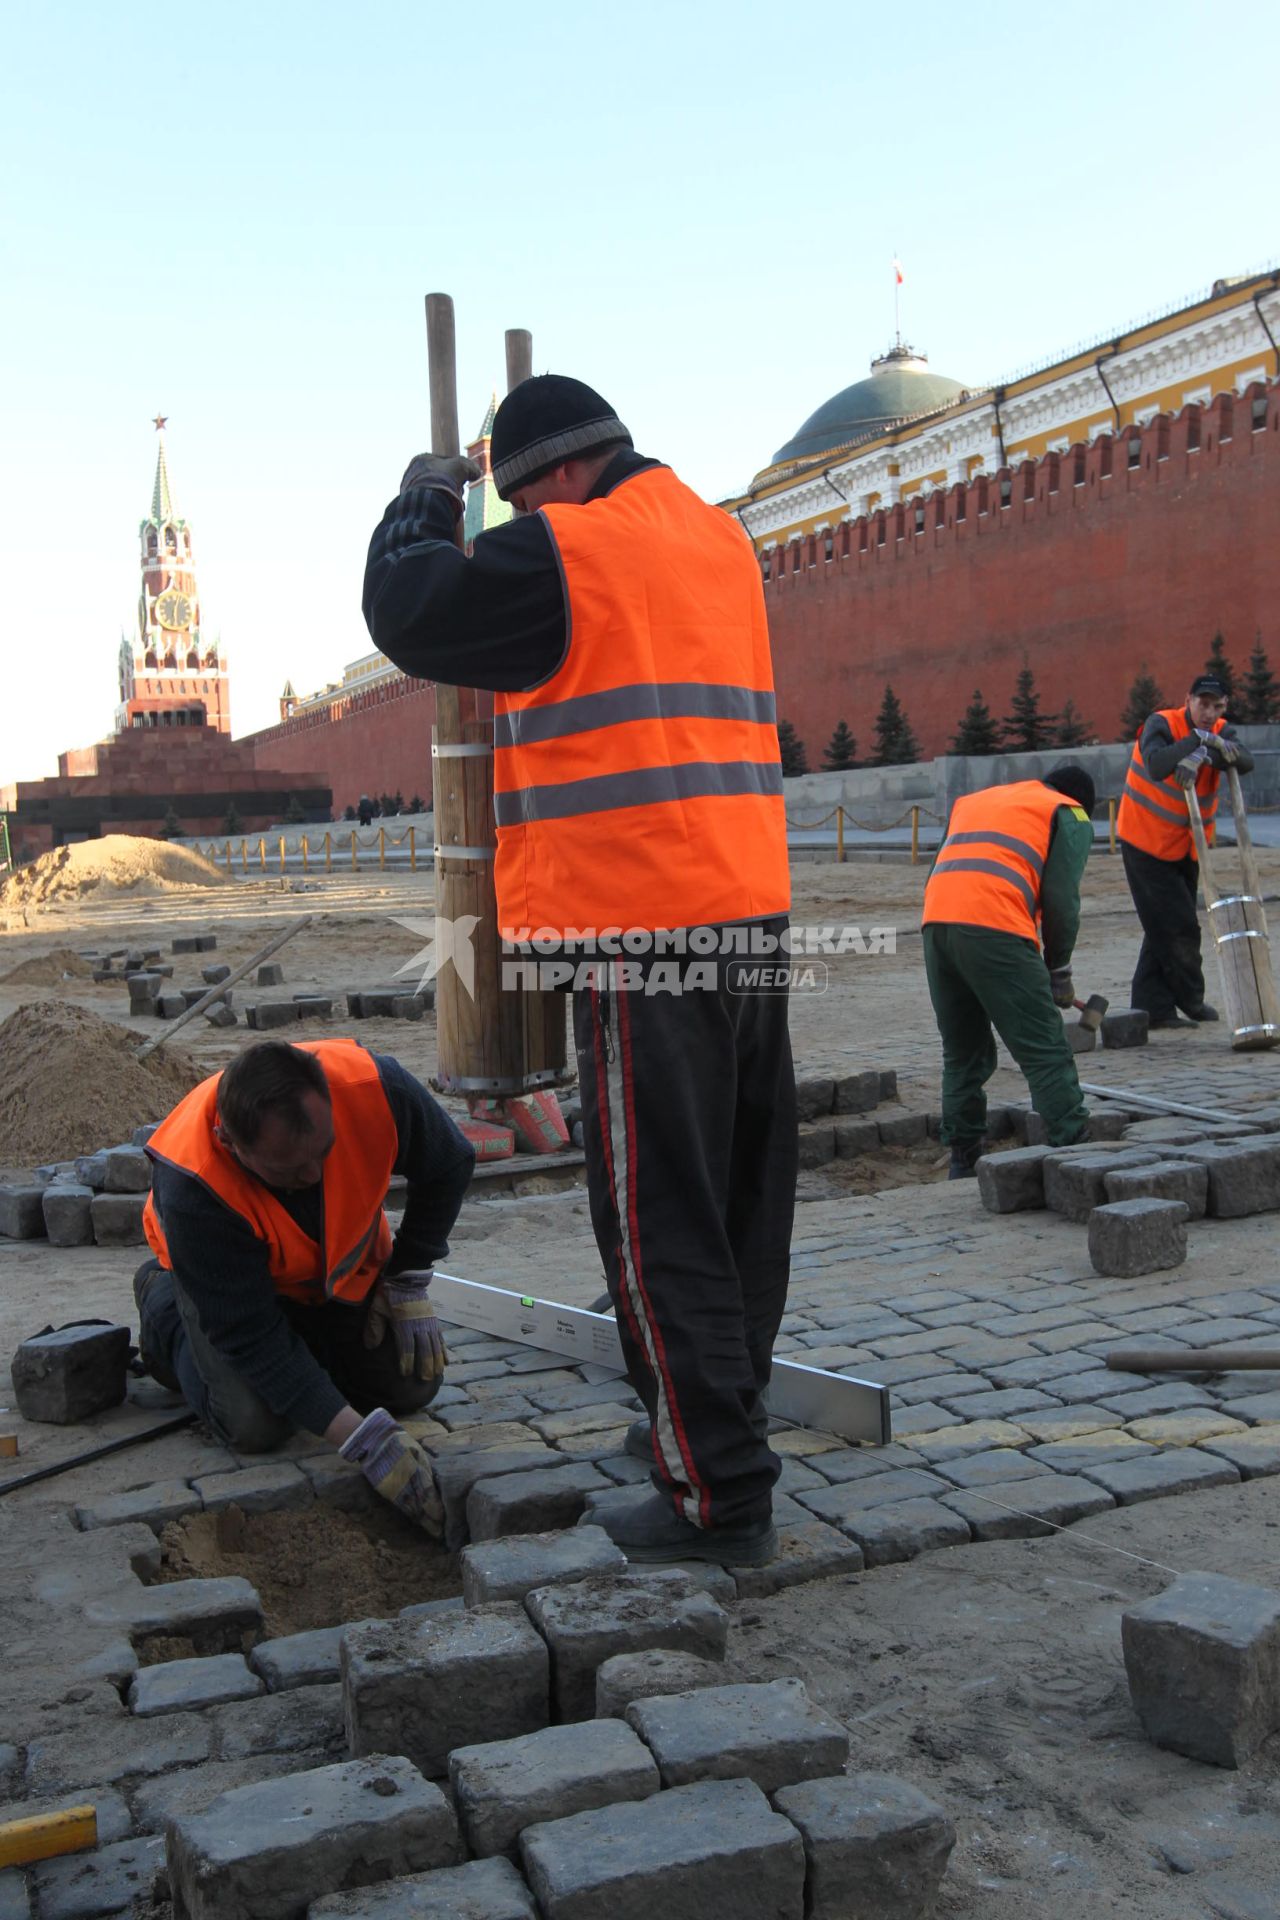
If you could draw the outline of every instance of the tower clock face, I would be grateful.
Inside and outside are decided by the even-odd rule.
[[[164,628],[171,630],[182,630],[190,627],[194,610],[191,598],[179,590],[170,588],[160,595],[156,602],[157,617]]]

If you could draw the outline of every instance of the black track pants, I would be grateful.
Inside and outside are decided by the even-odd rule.
[[[1124,869],[1144,936],[1131,988],[1132,1007],[1146,1010],[1152,1019],[1169,1019],[1177,1009],[1199,1009],[1205,998],[1200,925],[1197,912],[1198,862],[1190,857],[1175,861],[1161,859],[1120,841]]]
[[[734,962],[715,961],[717,984],[674,995],[621,988],[620,962],[595,962],[596,984],[574,990],[574,1017],[592,1217],[631,1379],[654,1424],[655,1483],[695,1525],[714,1527],[767,1517],[780,1464],[767,1448],[767,1416],[761,1400],[786,1299],[797,1162],[796,1108],[786,992],[735,992]]]

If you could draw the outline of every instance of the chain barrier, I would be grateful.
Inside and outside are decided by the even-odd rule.
[[[407,846],[409,870],[418,871],[419,829],[411,827],[390,835],[384,827],[363,829],[344,825],[340,831],[326,830],[321,838],[302,833],[291,848],[288,835],[250,837],[240,837],[237,851],[231,839],[197,846],[197,850],[213,864],[223,864],[230,875],[238,859],[242,873],[247,876],[252,864],[265,873],[278,861],[278,870],[283,874],[291,857],[300,857],[303,871],[311,872],[313,859],[326,871],[332,871],[336,860],[344,863],[349,859],[352,871],[359,870],[361,854],[376,851],[378,870],[386,870],[388,849]]]

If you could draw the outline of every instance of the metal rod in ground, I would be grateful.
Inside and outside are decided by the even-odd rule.
[[[248,972],[263,962],[296,934],[311,923],[314,916],[308,914],[278,935],[213,987],[158,1035],[145,1043],[138,1051],[136,1058],[142,1060],[168,1041],[177,1031],[219,999]]]
[[[76,1467],[92,1463],[115,1453],[158,1437],[187,1428],[196,1423],[197,1416],[193,1413],[187,1413],[176,1418],[81,1452],[60,1462],[25,1474],[0,1484],[0,1497],[27,1486],[55,1477]]]
[[[1107,1354],[1105,1364],[1110,1370],[1140,1372],[1179,1372],[1212,1373],[1241,1370],[1280,1371],[1280,1347],[1259,1345],[1194,1349],[1156,1348],[1115,1349]]]
[[[1149,1108],[1156,1112],[1201,1120],[1209,1123],[1250,1124],[1248,1116],[1222,1111],[1212,1111],[1185,1104],[1143,1095],[1126,1088],[1106,1086],[1081,1081],[1081,1089],[1088,1094],[1112,1099],[1125,1104]]]

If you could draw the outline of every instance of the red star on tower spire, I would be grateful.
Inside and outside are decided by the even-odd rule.
[[[154,417],[153,424],[157,432],[163,430],[167,423],[167,416],[158,415]]]

